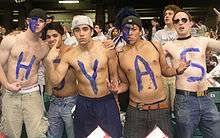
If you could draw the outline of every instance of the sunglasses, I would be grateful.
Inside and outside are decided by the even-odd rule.
[[[181,21],[183,23],[185,23],[189,20],[186,18],[183,18],[174,20],[173,19],[173,23],[176,24],[180,22]]]

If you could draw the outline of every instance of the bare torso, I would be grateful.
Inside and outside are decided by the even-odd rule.
[[[166,97],[163,89],[161,77],[161,67],[159,61],[159,54],[155,47],[148,41],[141,41],[141,42],[131,47],[125,47],[123,51],[119,55],[119,63],[122,70],[126,75],[129,83],[129,90],[130,100],[131,100],[136,103],[142,103],[149,104],[164,100]]]
[[[104,48],[100,42],[94,41],[93,44],[93,48],[89,50],[85,50],[79,46],[78,47],[74,47],[72,50],[65,54],[65,58],[67,59],[69,64],[73,67],[78,83],[78,91],[80,95],[88,97],[95,98],[102,97],[110,93],[109,92],[107,88],[106,78],[107,80],[109,76],[108,73],[108,51]]]
[[[173,65],[176,67],[179,64],[179,60],[182,59],[187,61],[191,61],[190,65],[185,71],[182,75],[178,75],[176,81],[176,88],[179,89],[191,91],[193,92],[206,90],[207,89],[206,76],[206,64],[205,57],[206,59],[205,53],[208,41],[205,39],[201,37],[202,38],[196,38],[192,37],[192,38],[185,40],[176,40],[172,42],[168,42],[165,46],[164,44],[164,48],[171,56]]]
[[[73,73],[73,69],[71,68],[69,68],[65,76],[65,77],[57,87],[53,88],[53,95],[55,95],[57,97],[64,97],[73,96],[77,95],[77,91],[76,80],[75,75]],[[62,56],[72,48],[69,46],[63,46],[59,57],[55,60],[54,59],[55,68],[60,62],[60,57]]]
[[[40,61],[44,58],[48,51],[48,47],[44,44],[42,40],[39,37],[38,41],[34,41],[34,42],[29,40],[25,37],[25,33],[21,33],[16,35],[6,36],[8,37],[6,41],[10,41],[9,43],[13,44],[12,45],[12,46],[9,57],[8,56],[8,61],[6,65],[7,67],[7,71],[6,75],[9,82],[10,83],[17,81],[20,81],[22,85],[20,86],[25,87],[30,86],[37,83],[37,73],[39,66]]]

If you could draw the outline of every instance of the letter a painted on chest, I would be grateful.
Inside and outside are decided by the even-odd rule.
[[[156,90],[157,88],[157,86],[153,71],[151,69],[148,63],[146,62],[148,61],[143,60],[145,59],[140,56],[138,54],[135,59],[134,64],[136,72],[136,79],[138,87],[138,91],[139,93],[142,89],[143,90],[142,80],[142,76],[145,75],[149,75],[152,81],[155,88]],[[143,65],[144,63],[145,71],[143,72],[141,72],[138,64],[138,61],[142,62]]]
[[[97,72],[98,64],[99,63],[97,59],[96,59],[94,63],[93,70],[94,71],[92,76],[91,76],[87,73],[83,63],[82,62],[78,60],[78,64],[80,68],[82,71],[82,72],[87,79],[89,80],[93,90],[96,95],[98,91],[98,89],[96,83]]]
[[[35,55],[33,55],[29,64],[30,65],[25,65],[21,63],[24,55],[24,52],[21,52],[18,58],[16,69],[16,79],[20,78],[19,77],[19,72],[21,68],[25,69],[26,71],[25,75],[25,79],[27,80],[30,74],[32,67],[33,64],[36,59]]]

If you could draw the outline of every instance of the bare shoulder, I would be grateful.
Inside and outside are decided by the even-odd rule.
[[[3,49],[10,49],[14,46],[16,45],[16,40],[18,39],[19,35],[19,34],[14,35],[8,34],[8,35],[4,37],[1,43],[1,44],[0,48]]]

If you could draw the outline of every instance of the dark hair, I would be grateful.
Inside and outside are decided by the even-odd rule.
[[[182,9],[176,5],[167,5],[164,9],[163,13],[164,15],[167,10],[171,10],[175,13],[180,10]]]
[[[174,16],[175,17],[177,13],[182,12],[186,14],[187,14],[187,15],[189,19],[189,21],[192,21],[192,16],[189,14],[190,13],[182,9],[178,11],[174,14],[174,15],[172,19],[173,20],[174,20]]]
[[[47,24],[47,26],[45,28],[46,34],[48,30],[56,30],[59,34],[63,35],[64,33],[64,29],[62,25],[58,22],[54,22]]]

